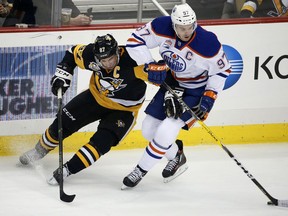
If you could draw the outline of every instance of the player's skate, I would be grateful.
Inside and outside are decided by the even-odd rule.
[[[183,173],[188,169],[188,167],[186,163],[186,158],[183,151],[183,142],[180,140],[176,140],[176,144],[177,144],[179,149],[174,159],[170,160],[167,164],[163,171],[162,170],[162,175],[164,179],[164,183],[167,183],[171,181]]]
[[[122,190],[128,188],[128,187],[131,188],[136,186],[142,179],[145,175],[146,175],[147,171],[145,171],[142,169],[137,165],[132,172],[123,179],[123,186],[121,188]]]
[[[60,171],[58,167],[53,173],[53,176],[49,179],[47,180],[48,184],[53,185],[58,185],[60,180],[60,178],[59,171]],[[71,173],[68,168],[67,164],[66,162],[63,166],[63,180],[67,178],[67,177],[71,175]]]
[[[26,152],[19,157],[20,162],[24,165],[33,164],[34,162],[39,160],[43,158],[49,151],[42,146],[39,141],[38,142],[34,148]]]

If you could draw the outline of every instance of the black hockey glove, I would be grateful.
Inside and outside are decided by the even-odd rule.
[[[158,63],[154,62],[153,63],[145,64],[144,69],[144,71],[148,73],[148,81],[155,85],[159,86],[165,80],[167,73],[167,69],[166,65],[164,61],[159,61]]]
[[[184,110],[184,109],[181,103],[168,91],[166,91],[164,98],[164,103],[165,113],[168,118],[170,118],[171,117],[176,119],[180,117],[182,114]],[[175,88],[175,90],[173,90],[180,98],[182,97],[184,90],[180,88]]]
[[[203,95],[198,106],[192,107],[192,110],[198,118],[202,121],[206,120],[208,116],[208,115],[212,108],[217,97],[217,93],[213,91],[209,90],[206,90]]]
[[[55,73],[51,80],[50,84],[51,83],[52,92],[56,97],[59,88],[62,88],[62,94],[64,94],[69,87],[72,79],[73,73],[73,68],[69,67],[68,65],[64,63],[61,63],[57,65]]]

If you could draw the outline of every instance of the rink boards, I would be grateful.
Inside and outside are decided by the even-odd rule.
[[[225,144],[236,143],[264,143],[287,142],[288,98],[287,90],[288,67],[287,38],[283,32],[288,31],[288,21],[278,23],[243,23],[220,25],[203,25],[207,30],[215,32],[222,43],[232,66],[232,73],[224,91],[220,94],[206,123]],[[35,144],[44,130],[48,127],[56,113],[57,109],[55,98],[51,93],[49,82],[55,67],[67,48],[74,44],[85,44],[93,42],[96,36],[108,33],[113,34],[120,44],[124,44],[128,37],[136,26],[128,25],[124,27],[87,28],[83,29],[67,29],[60,31],[53,31],[45,29],[36,31],[11,33],[0,33],[0,80],[1,84],[0,99],[0,155],[7,155],[16,154]],[[141,123],[146,116],[143,111],[159,87],[149,85],[145,102],[139,114],[138,121],[134,129],[121,143],[116,149],[143,148],[147,143],[141,135]],[[213,143],[213,139],[197,124],[189,131],[182,131],[179,136],[188,146],[206,143]],[[97,123],[85,127],[78,133],[65,140],[65,151],[74,151],[87,142],[97,127]],[[66,102],[78,93],[87,88],[91,72],[80,70],[75,72],[72,88],[63,96]],[[152,53],[155,59],[160,59],[157,49],[153,49]],[[270,41],[275,35],[277,35],[277,41]]]

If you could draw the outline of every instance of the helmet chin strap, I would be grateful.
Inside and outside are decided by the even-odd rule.
[[[116,53],[117,57],[117,61],[116,65],[118,65],[120,60],[119,50],[119,46],[118,49]]]
[[[179,39],[179,37],[178,33],[176,29],[176,24],[172,23],[172,28],[173,26],[174,31],[176,34]]]
[[[98,59],[95,55],[94,58],[98,66],[103,68],[103,66],[100,61],[99,59],[98,61]]]

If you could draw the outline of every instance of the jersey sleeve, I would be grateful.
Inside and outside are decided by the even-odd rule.
[[[61,62],[62,63],[64,63],[68,65],[72,68],[74,69],[77,65],[74,59],[73,51],[72,50],[76,47],[74,46],[72,47],[67,50],[66,51],[64,56]]]
[[[137,63],[139,65],[147,63],[153,62],[154,60],[149,50],[158,46],[159,46],[156,36],[153,31],[152,28],[151,23],[153,22],[150,22],[135,30],[130,36],[127,42],[126,47],[127,50],[129,54]]]
[[[219,51],[215,56],[210,59],[209,60],[209,71],[208,76],[209,76],[206,87],[206,90],[210,90],[214,91],[218,93],[222,91],[223,89],[227,78],[231,72],[231,66],[222,47],[222,45]]]
[[[73,69],[78,66],[78,67],[82,69],[86,69],[90,70],[89,65],[93,56],[91,57],[92,50],[93,45],[91,44],[86,45],[78,44],[80,45],[75,45],[71,47],[71,48],[67,50],[61,62],[62,63],[68,64]]]
[[[246,18],[250,18],[255,12],[259,6],[260,1],[259,3],[257,0],[246,0],[241,9],[240,13],[241,17]]]
[[[73,18],[76,17],[81,13],[77,6],[76,6],[72,0],[68,0],[67,2],[67,0],[63,0],[62,3],[62,8],[70,8],[72,9],[72,13],[71,15]]]
[[[82,69],[85,69],[85,65],[83,53],[86,48],[86,45],[77,45],[74,47],[72,47],[73,57],[74,55],[74,60],[78,67]]]
[[[144,65],[140,65],[135,67],[134,66],[134,71],[135,77],[144,81],[148,81],[148,73],[144,71]]]

